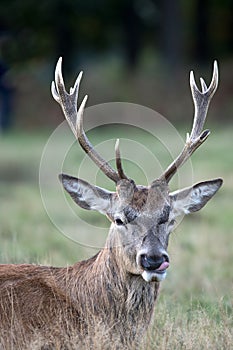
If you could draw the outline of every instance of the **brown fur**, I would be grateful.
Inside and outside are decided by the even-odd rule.
[[[99,333],[107,335],[108,345],[101,344],[103,349],[131,348],[135,347],[149,324],[158,290],[159,283],[148,284],[139,276],[130,275],[119,266],[117,249],[106,249],[99,252],[96,256],[66,268],[59,268],[31,265],[0,265],[0,349],[7,349],[10,345],[19,346],[19,338],[22,345],[28,344],[36,337],[43,339],[42,343],[53,345],[59,340],[59,348],[67,344],[72,344],[68,334],[76,336],[75,345],[81,347],[89,348],[96,335],[99,337]]]

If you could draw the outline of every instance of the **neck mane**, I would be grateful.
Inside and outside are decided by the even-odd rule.
[[[90,324],[96,324],[108,333],[123,334],[125,344],[131,343],[135,337],[135,343],[140,340],[141,335],[149,326],[158,292],[159,288],[159,283],[153,282],[149,283],[144,280],[141,275],[134,275],[128,272],[123,268],[120,260],[121,256],[117,247],[111,248],[106,247],[97,254],[88,260],[77,263],[73,266],[73,273],[76,275],[75,282],[70,290],[73,299],[75,295],[77,305],[82,305],[82,311],[86,319],[98,318]]]

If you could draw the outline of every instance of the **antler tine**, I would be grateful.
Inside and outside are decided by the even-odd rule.
[[[116,172],[95,150],[93,146],[88,139],[84,131],[83,126],[83,115],[88,96],[87,95],[84,97],[78,110],[77,109],[77,102],[79,91],[79,87],[83,72],[80,72],[75,82],[74,86],[70,88],[70,93],[67,93],[64,82],[62,74],[62,58],[59,58],[56,66],[55,73],[55,83],[53,80],[51,87],[52,96],[61,106],[66,119],[72,131],[83,149],[88,155],[96,164],[104,174],[116,183],[122,178],[121,175],[122,175],[126,178],[120,165],[118,169],[119,173]]]
[[[211,131],[207,130],[202,131],[205,121],[210,101],[216,91],[218,84],[218,70],[217,61],[214,61],[214,66],[212,79],[208,88],[206,84],[202,78],[200,79],[202,91],[199,90],[195,82],[193,71],[190,72],[190,85],[195,109],[194,114],[193,124],[191,134],[187,134],[186,142],[184,147],[180,154],[168,167],[165,171],[158,179],[165,179],[168,183],[176,172],[178,168],[182,166],[197,148],[206,140]]]
[[[116,165],[118,172],[119,175],[121,179],[128,179],[126,175],[124,173],[122,166],[120,153],[119,144],[119,139],[117,139],[116,142],[115,147],[116,161]]]
[[[218,70],[217,61],[214,61],[214,66],[212,80],[208,89],[205,82],[202,78],[200,79],[202,88],[202,92],[197,88],[194,77],[193,71],[190,72],[190,85],[195,109],[193,125],[192,131],[190,137],[193,141],[200,133],[203,128],[208,110],[209,104],[217,88],[218,84]]]
[[[77,110],[77,102],[79,90],[79,87],[83,72],[81,71],[78,76],[75,82],[74,87],[70,89],[70,94],[68,94],[65,88],[64,82],[62,74],[62,57],[60,57],[57,63],[55,70],[55,83],[53,80],[51,87],[52,96],[61,106],[66,119],[71,129],[76,137],[76,129],[75,124],[76,126]]]

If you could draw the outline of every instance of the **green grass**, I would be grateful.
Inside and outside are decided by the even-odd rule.
[[[232,142],[233,128],[220,129],[216,127],[211,127],[216,131],[201,149],[197,151],[192,160],[195,182],[216,177],[224,177],[224,186],[216,196],[201,212],[185,218],[171,237],[169,248],[171,263],[167,278],[163,283],[155,311],[154,323],[145,343],[146,349],[231,349],[233,342],[232,296],[233,278],[232,270],[233,262],[233,214],[232,209],[233,187],[233,167]],[[88,257],[96,253],[96,249],[81,245],[64,236],[51,221],[44,208],[40,194],[39,181],[39,171],[41,155],[49,136],[46,132],[31,134],[15,132],[0,137],[0,263],[13,262],[30,262],[63,266]],[[119,137],[133,139],[149,148],[165,166],[169,161],[169,156],[161,146],[152,144],[153,140],[146,133],[116,128],[89,134],[93,142],[97,144],[109,138]],[[93,236],[92,227],[108,227],[108,221],[99,214],[79,209],[69,202],[71,206],[82,219],[77,228],[77,240],[82,231],[86,237],[84,241],[96,246],[103,244],[106,234],[106,229],[101,236]],[[97,168],[89,162],[81,164],[82,153],[79,147],[73,146],[65,161],[63,169],[68,173],[75,174],[82,165],[82,177],[88,179]],[[76,230],[76,221],[68,222],[64,210],[64,201],[60,201],[54,184],[58,184],[57,177],[48,180],[46,195],[64,227],[71,227]],[[137,153],[139,166],[128,162],[125,166],[128,175],[135,178],[137,183],[146,183],[146,176],[139,167],[143,158],[150,179],[159,175],[158,169],[145,158],[143,149]],[[97,171],[97,184],[113,190],[112,184]],[[67,141],[61,137],[57,142],[54,152],[54,159],[58,156]],[[121,148],[124,156],[124,139]],[[176,188],[177,178],[172,187]],[[50,171],[50,164],[48,164],[48,175]],[[72,142],[72,135],[67,136]]]

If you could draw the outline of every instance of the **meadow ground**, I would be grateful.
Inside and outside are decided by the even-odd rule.
[[[173,234],[170,240],[169,251],[171,262],[167,278],[163,283],[155,311],[154,322],[143,347],[147,349],[171,350],[229,349],[233,348],[233,315],[232,311],[233,295],[233,208],[232,204],[233,194],[233,162],[232,145],[233,127],[222,129],[217,126],[212,126],[214,133],[192,158],[195,182],[223,176],[224,186],[216,196],[201,212],[185,218]],[[0,136],[0,263],[12,262],[16,263],[29,262],[64,266],[96,254],[96,249],[81,245],[64,236],[54,224],[54,218],[49,217],[43,205],[40,193],[39,178],[40,161],[43,149],[49,137],[48,132],[26,133],[14,132]],[[103,244],[106,234],[107,220],[99,214],[72,207],[81,219],[77,231],[86,233],[85,241],[97,246]],[[58,182],[57,177],[51,180],[48,175],[48,185],[46,189],[46,196],[58,214],[60,222],[64,221],[64,227],[69,225],[76,229],[76,221],[68,223],[63,211],[64,203],[57,197],[56,188],[51,184]],[[154,152],[159,159],[163,159],[163,164],[168,164],[169,158],[159,146],[152,147],[151,140],[144,134],[140,135],[128,132],[116,130],[116,136],[113,131],[110,136],[136,139]],[[75,175],[82,159],[82,153],[79,147],[74,147],[64,164],[65,171]],[[128,175],[135,178],[137,183],[145,183],[144,175],[139,168],[135,169],[133,164],[127,163],[126,167]],[[106,139],[106,130],[90,136],[94,144]],[[113,190],[112,186],[98,171],[97,184]],[[95,167],[87,162],[82,177],[87,179]],[[65,142],[62,136],[57,142],[54,159],[56,159]],[[103,227],[102,236],[93,237],[92,227]],[[148,166],[152,174],[152,178],[157,176],[156,167],[150,164],[150,159]],[[143,154],[137,153],[138,159],[145,158]],[[122,143],[122,153],[124,156],[124,142]],[[49,174],[51,164],[47,164]],[[173,184],[174,190],[177,184]]]

